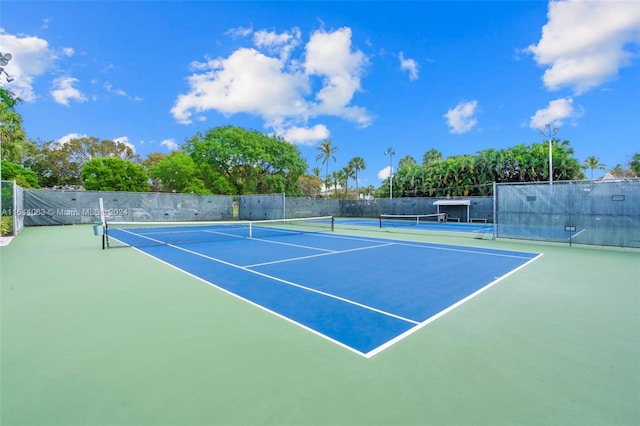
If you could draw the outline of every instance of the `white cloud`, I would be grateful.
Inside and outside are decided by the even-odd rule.
[[[74,139],[77,139],[89,137],[85,134],[71,133],[61,137],[56,141],[56,145],[60,146],[65,144]]]
[[[323,80],[323,87],[316,93],[315,98],[318,102],[310,108],[311,115],[329,115],[338,116],[357,123],[361,128],[369,125],[372,119],[364,108],[349,105],[355,93],[360,90],[360,80],[368,61],[365,55],[360,51],[352,52],[351,43],[351,28],[343,28],[330,33],[320,30],[315,32],[306,46],[306,59],[304,65],[307,76],[320,76]]]
[[[121,136],[123,137],[118,137],[113,139],[114,142],[120,143],[125,145],[132,149],[133,153],[134,152],[135,154],[136,150],[135,146],[131,143],[129,142],[129,138],[126,136]]]
[[[34,81],[52,67],[56,59],[56,55],[46,40],[37,37],[29,36],[18,36],[6,34],[0,29],[0,45],[3,53],[11,53],[13,57],[9,64],[5,67],[5,71],[13,77],[14,81],[8,84],[7,87],[25,102],[30,102],[36,100],[36,95],[33,88]]]
[[[311,137],[316,133],[321,141],[328,132],[325,124],[309,125],[309,120],[325,116],[339,117],[352,122],[361,127],[369,125],[372,119],[366,109],[352,104],[354,94],[361,89],[360,80],[368,61],[363,53],[352,49],[350,28],[343,28],[332,32],[318,31],[312,34],[301,55],[293,59],[293,53],[300,44],[300,30],[295,28],[289,32],[282,33],[255,31],[253,41],[256,47],[245,47],[238,49],[225,58],[218,58],[192,64],[192,75],[188,77],[189,91],[178,96],[171,112],[177,121],[185,124],[204,119],[203,113],[214,111],[227,115],[246,113],[262,117],[266,127],[291,140],[301,143],[311,143]],[[320,87],[313,90],[319,81]]]
[[[8,65],[3,68],[14,80],[5,86],[26,102],[35,102],[38,96],[33,87],[37,80],[46,76],[52,71],[58,69],[60,61],[76,56],[77,52],[71,47],[64,47],[60,49],[52,49],[47,40],[34,36],[28,36],[7,34],[0,27],[0,45],[3,53],[8,52],[13,56]],[[71,101],[82,102],[89,100],[87,96],[78,89],[79,79],[67,75],[58,77],[51,81],[51,95],[55,102],[68,107]],[[138,97],[129,96],[121,89],[114,88],[111,83],[107,82],[103,86],[108,92],[127,97],[131,100],[137,101],[142,100]],[[109,64],[104,71],[108,71],[113,65]],[[95,94],[90,100],[96,100]],[[93,80],[91,84],[97,84]]]
[[[245,28],[243,27],[236,27],[238,28],[233,28],[228,30],[225,34],[231,36],[232,38],[243,37],[249,36],[253,31],[254,30],[250,27]]]
[[[390,176],[391,172],[391,168],[392,167],[388,166],[378,171],[377,176],[378,178],[382,180],[386,179]]]
[[[301,95],[306,88],[306,83],[300,74],[294,74],[285,72],[283,63],[278,59],[267,56],[254,49],[241,48],[225,59],[208,60],[206,72],[193,74],[189,78],[190,92],[185,95],[180,95],[171,111],[177,121],[190,124],[192,113],[214,110],[226,115],[231,115],[244,112],[259,115],[267,119],[304,113],[305,103]]]
[[[477,100],[466,102],[462,102],[452,109],[449,109],[448,112],[444,115],[450,128],[450,133],[455,134],[461,134],[470,131],[477,123],[475,116],[477,112]]]
[[[304,145],[313,145],[319,141],[329,138],[330,134],[328,129],[324,124],[319,124],[312,127],[290,127],[281,132],[281,136],[286,140],[295,144]]]
[[[301,34],[300,30],[298,28],[294,28],[291,33],[283,33],[279,34],[274,32],[258,31],[254,33],[254,42],[257,47],[266,49],[270,53],[277,54],[281,60],[286,61],[290,56],[292,51],[300,44]]]
[[[103,85],[104,89],[108,92],[117,95],[126,97],[127,93],[123,90],[114,88],[113,85],[109,82],[105,82]]]
[[[113,63],[109,61],[106,64],[101,71],[104,73],[107,73],[114,69],[115,67]]]
[[[542,30],[542,36],[537,45],[531,45],[525,50],[533,54],[537,63],[547,67],[543,77],[544,84],[550,90],[556,90],[563,87],[572,87],[576,94],[583,93],[614,78],[620,68],[628,64],[634,55],[633,50],[625,50],[632,44],[640,44],[640,5],[634,1],[592,1],[570,0],[568,1],[553,1],[549,2],[548,21]]]
[[[401,69],[407,71],[409,74],[409,80],[413,81],[418,79],[418,65],[416,61],[412,59],[405,59],[402,51],[401,53],[400,51],[399,56]]]
[[[136,101],[140,101],[143,99],[137,96],[130,96],[127,92],[122,89],[116,88],[108,81],[106,81],[102,85],[105,90],[110,93],[127,98],[129,100]],[[92,83],[96,84],[99,82],[95,81],[92,81]]]
[[[165,147],[170,151],[177,151],[179,148],[178,144],[176,143],[174,139],[170,138],[172,139],[166,139],[160,142],[160,145]]]
[[[55,101],[60,104],[65,106],[69,106],[69,101],[74,100],[78,102],[83,102],[88,99],[76,88],[72,86],[78,82],[77,78],[69,77],[61,77],[55,79],[53,82],[53,89],[51,90],[51,94]]]
[[[529,127],[535,129],[541,129],[548,124],[554,127],[558,127],[562,125],[564,120],[568,118],[577,118],[582,116],[582,112],[573,107],[573,99],[569,98],[562,98],[551,101],[546,108],[538,110],[530,119]]]

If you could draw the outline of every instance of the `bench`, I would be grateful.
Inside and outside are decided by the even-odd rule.
[[[470,222],[480,222],[487,223],[487,219],[485,218],[470,218]]]

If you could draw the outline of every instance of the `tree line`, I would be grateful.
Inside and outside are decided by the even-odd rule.
[[[35,142],[26,137],[22,124],[22,118],[15,108],[21,102],[12,92],[0,88],[1,173],[4,180],[15,180],[24,188],[83,188],[88,190],[131,191],[141,192],[148,191],[230,195],[284,193],[290,196],[353,198],[365,195],[376,197],[389,197],[391,188],[394,196],[466,196],[491,194],[493,182],[532,182],[549,180],[548,161],[549,141],[500,149],[487,149],[472,155],[462,155],[445,158],[435,149],[426,150],[420,163],[410,156],[401,157],[396,171],[377,188],[370,185],[364,188],[359,187],[359,173],[367,168],[365,160],[360,156],[349,159],[344,167],[330,170],[330,166],[337,162],[338,147],[328,138],[317,147],[316,166],[311,169],[296,146],[279,137],[235,126],[215,127],[187,138],[179,150],[168,154],[152,153],[142,160],[128,144],[96,137],[78,137],[65,142]],[[581,165],[575,157],[569,141],[553,139],[553,181],[584,179],[583,170],[605,169],[596,157],[590,157]],[[610,170],[616,177],[640,176],[640,153],[635,153],[627,171],[619,165]]]

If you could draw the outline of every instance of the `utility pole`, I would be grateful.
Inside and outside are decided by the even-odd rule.
[[[393,198],[392,189],[393,172],[392,159],[394,154],[395,156],[395,152],[392,147],[390,147],[384,152],[384,156],[389,155],[390,159],[390,166],[389,170],[390,176],[389,174],[390,184],[389,182],[390,190],[390,198],[391,200]]]
[[[553,183],[553,157],[552,153],[553,147],[553,138],[558,132],[560,128],[554,128],[552,129],[550,124],[547,124],[544,129],[540,130],[539,133],[543,136],[548,139],[549,145],[549,184],[552,185]]]

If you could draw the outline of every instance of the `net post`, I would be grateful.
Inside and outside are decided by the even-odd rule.
[[[498,214],[497,205],[497,189],[498,187],[496,182],[494,180],[493,185],[493,234],[492,239],[495,240],[497,239],[497,223],[498,217],[497,212]]]
[[[104,202],[101,196],[98,201],[99,201],[99,215],[101,224],[102,232],[101,238],[102,240],[102,248],[103,250],[109,247],[108,240],[106,217],[104,209]]]
[[[18,214],[16,209],[17,205],[17,185],[18,187],[16,180],[12,180],[12,192],[13,214],[12,235],[17,235],[18,231],[18,222],[19,214]]]
[[[110,248],[109,242],[108,229],[108,224],[106,221],[103,226],[103,249],[108,248]]]
[[[335,226],[335,217],[333,216],[331,216],[331,232],[334,232]]]
[[[283,212],[283,219],[286,219],[286,194],[284,191],[282,194]]]

